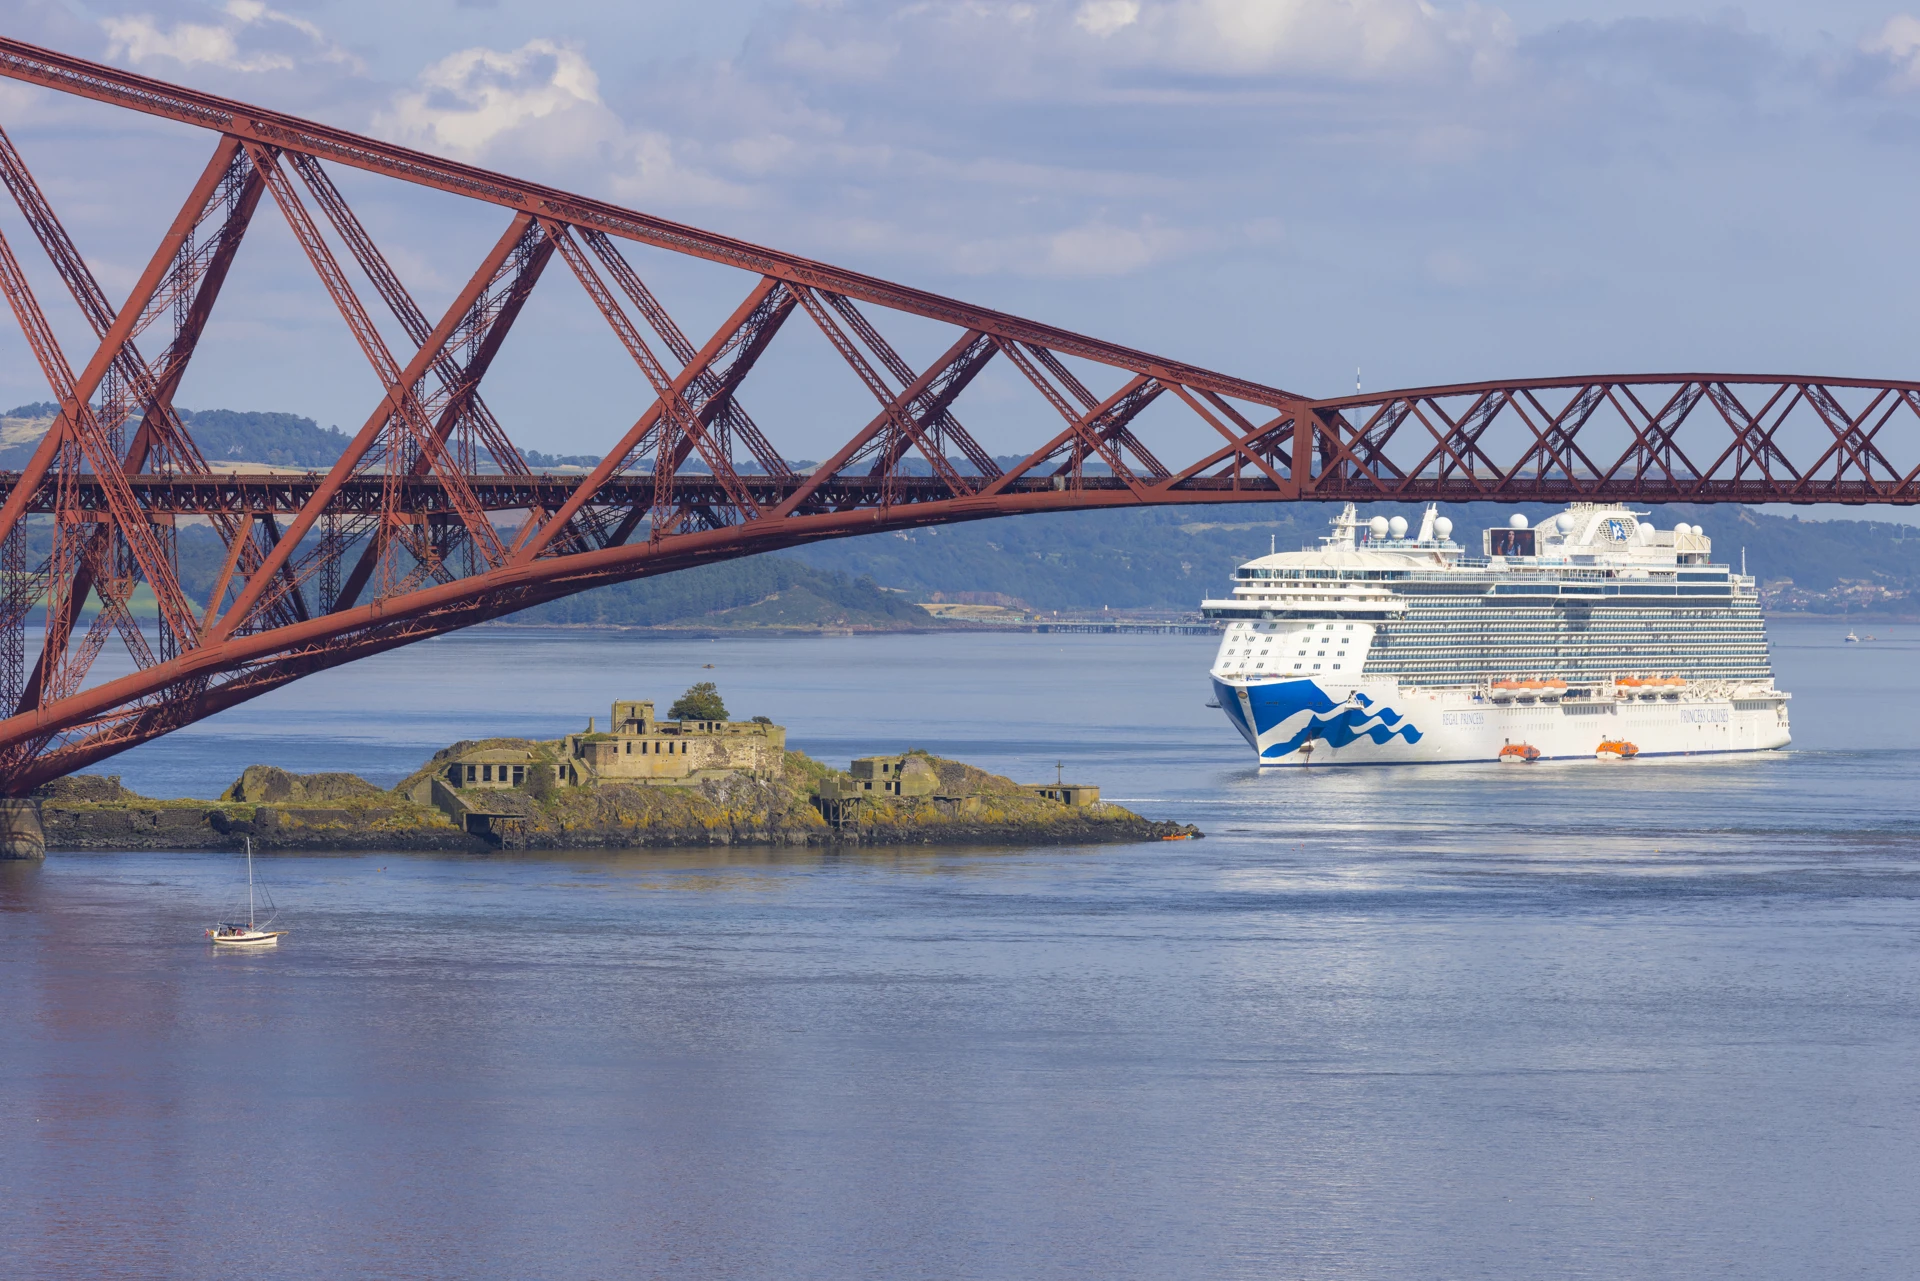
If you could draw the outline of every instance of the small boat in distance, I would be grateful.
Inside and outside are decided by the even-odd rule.
[[[1851,629],[1844,639],[1844,643],[1858,643],[1860,639]]]
[[[250,836],[245,845],[248,876],[248,912],[246,922],[220,922],[204,932],[214,945],[229,947],[259,947],[276,946],[278,940],[286,931],[276,931],[269,929],[277,915],[270,897],[261,889],[257,896],[266,898],[267,922],[256,923],[256,889],[253,874]]]

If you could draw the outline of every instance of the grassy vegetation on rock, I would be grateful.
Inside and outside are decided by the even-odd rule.
[[[492,815],[516,819],[504,839],[468,833],[432,804],[432,780],[453,756],[480,747],[525,749],[550,762],[553,744],[506,738],[463,742],[443,750],[390,792],[349,774],[298,775],[267,766],[250,767],[218,801],[146,799],[124,788],[118,776],[73,776],[41,788],[42,820],[50,849],[238,848],[245,837],[259,849],[490,850],[504,843],[516,848],[615,848],[756,844],[1027,844],[1146,840],[1197,833],[1192,828],[1148,820],[1111,802],[1077,809],[1037,796],[1010,780],[958,762],[919,754],[939,778],[937,797],[862,799],[838,831],[824,821],[814,801],[825,781],[843,774],[799,752],[787,752],[781,779],[738,774],[685,786],[612,783],[580,788],[533,785],[471,793]]]

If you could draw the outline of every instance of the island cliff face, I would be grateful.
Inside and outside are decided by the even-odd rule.
[[[1112,803],[1072,806],[1038,796],[1008,779],[955,762],[919,754],[940,777],[940,796],[879,796],[842,809],[837,825],[824,819],[816,799],[823,783],[846,776],[797,752],[789,752],[780,779],[737,775],[680,786],[608,783],[596,787],[490,791],[484,797],[484,812],[454,818],[431,802],[430,780],[449,758],[476,745],[458,743],[389,792],[350,774],[297,775],[266,766],[250,767],[219,801],[151,799],[126,790],[116,776],[80,775],[56,781],[39,794],[48,850],[238,848],[247,837],[259,851],[573,849],[734,845],[1068,844],[1166,839],[1200,835],[1191,827],[1152,821]],[[489,740],[486,745],[517,745],[520,740]]]

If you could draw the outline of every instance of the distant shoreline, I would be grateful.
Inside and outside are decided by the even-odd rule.
[[[841,626],[820,625],[702,626],[600,622],[522,622],[507,618],[477,623],[461,631],[500,630],[550,630],[639,634],[656,637],[700,640],[749,637],[780,638],[877,636],[881,635],[1014,634],[1086,635],[1101,634],[1158,635],[1205,635],[1218,633],[1219,627],[1204,623],[1075,617],[1028,623],[1010,623],[958,620],[889,627],[864,624]],[[1920,624],[1920,614],[1838,614],[1762,610],[1768,621],[1814,621],[1853,624]],[[81,620],[91,620],[95,610],[80,613]],[[29,615],[29,623],[42,619],[37,610]]]
[[[1064,618],[1021,624],[972,621],[958,621],[927,626],[903,626],[896,628],[863,625],[842,627],[801,625],[783,626],[701,627],[608,623],[558,623],[491,620],[468,629],[492,628],[530,630],[555,629],[639,633],[669,637],[708,639],[749,636],[811,636],[912,635],[970,633],[1051,634],[1212,634],[1219,629],[1203,623],[1120,619],[1112,620]]]
[[[1769,620],[1814,621],[1840,623],[1852,625],[1889,624],[1920,624],[1920,615],[1912,614],[1826,614],[1797,612],[1793,611],[1771,612],[1763,611],[1763,616]]]

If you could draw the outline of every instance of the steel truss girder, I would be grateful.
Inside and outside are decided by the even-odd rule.
[[[1896,504],[1920,503],[1920,453],[1899,462],[1889,454],[1898,440],[1911,452],[1920,438],[1920,382],[1697,373],[1503,381],[1406,390],[1303,404],[1290,418],[1296,440],[1312,449],[1313,469],[1301,478],[1301,498],[1364,500],[1481,500]],[[1500,427],[1516,438],[1505,450],[1488,442]],[[1682,436],[1710,445],[1711,454],[1682,447]],[[1617,441],[1610,453],[1598,447],[1604,429]]]

